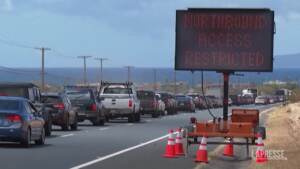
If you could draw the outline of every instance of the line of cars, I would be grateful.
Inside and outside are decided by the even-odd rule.
[[[170,115],[178,113],[178,111],[183,111],[194,112],[198,109],[215,108],[222,107],[222,99],[218,97],[209,95],[205,97],[199,94],[193,93],[184,95],[182,94],[176,95],[166,92],[156,92],[149,90],[137,90],[133,84],[128,82],[124,83],[113,83],[103,82],[100,88],[96,86],[64,86],[64,90],[60,93],[42,93],[37,86],[31,83],[0,83],[0,141],[8,141],[19,142],[28,148],[33,140],[38,145],[44,144],[46,136],[50,136],[52,131],[52,125],[60,126],[63,131],[78,129],[78,123],[87,120],[91,122],[93,126],[100,126],[111,120],[119,118],[125,118],[131,123],[140,122],[142,114],[149,114],[154,118],[165,115]],[[268,103],[272,103],[272,99],[268,98]],[[229,98],[229,105],[234,103]],[[260,97],[257,97],[257,104],[260,100]]]

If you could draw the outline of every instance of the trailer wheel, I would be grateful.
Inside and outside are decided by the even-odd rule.
[[[256,129],[256,133],[260,133],[262,137],[262,139],[266,139],[266,128],[264,127],[257,127]]]

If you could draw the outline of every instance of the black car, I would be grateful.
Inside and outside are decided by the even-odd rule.
[[[93,90],[88,88],[82,88],[82,87],[77,89],[65,90],[65,92],[70,100],[72,105],[72,106],[77,107],[78,118],[78,122],[82,122],[85,120],[90,120],[93,124],[94,126],[103,125],[104,125],[105,121],[105,117],[103,112],[101,103],[99,99],[97,99]]]
[[[42,112],[42,116],[45,122],[45,132],[46,136],[50,136],[51,135],[52,127],[52,121],[50,113],[50,109],[47,108],[41,101],[41,94],[40,90],[38,86],[32,83],[21,83],[15,82],[17,83],[0,83],[0,95],[5,96],[9,96],[22,97],[27,99],[31,102],[32,102],[35,107],[38,111]]]
[[[47,107],[51,108],[52,123],[55,125],[61,126],[62,130],[68,130],[70,126],[71,130],[77,130],[77,118],[78,120],[77,113],[77,109],[73,107],[69,99],[66,94],[62,93],[45,93],[47,94],[42,94],[42,101]]]
[[[31,141],[35,141],[36,144],[41,145],[45,144],[45,130],[44,126],[45,122],[41,116],[40,112],[38,112],[32,103],[26,99],[21,97],[12,97],[0,96],[0,141],[11,142],[19,142],[26,147],[30,147]]]
[[[195,112],[195,105],[193,101],[193,98],[189,96],[181,95],[176,95],[175,97],[177,101],[177,109],[180,110],[192,112]]]

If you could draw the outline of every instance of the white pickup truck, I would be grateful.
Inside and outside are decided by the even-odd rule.
[[[139,122],[140,120],[140,103],[137,97],[137,96],[135,88],[132,83],[102,83],[102,84],[99,96],[102,104],[106,118],[107,121],[111,119],[122,117],[126,117],[128,118],[128,122]]]

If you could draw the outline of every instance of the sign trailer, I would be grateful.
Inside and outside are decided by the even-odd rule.
[[[259,126],[256,125],[258,120],[258,110],[249,111],[239,110],[234,111],[230,122],[228,122],[228,99],[229,75],[235,72],[273,72],[273,58],[274,24],[274,11],[267,9],[233,9],[219,8],[215,9],[201,8],[192,8],[185,10],[176,10],[176,28],[175,61],[175,70],[198,71],[215,71],[224,74],[223,120],[218,119],[219,123],[204,123],[196,123],[196,132],[188,134],[192,139],[198,136],[223,137],[239,137],[246,138],[247,142],[247,150],[249,149],[248,144],[248,138],[253,140],[255,136],[254,130]]]

